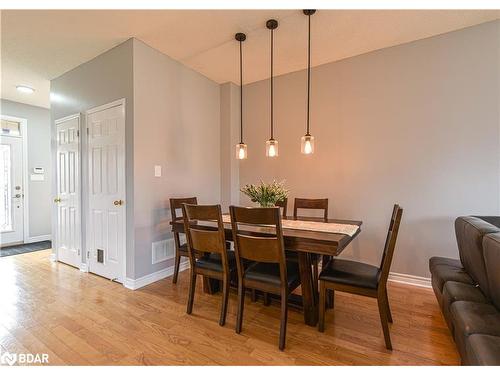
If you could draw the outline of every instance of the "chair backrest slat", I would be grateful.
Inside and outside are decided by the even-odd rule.
[[[381,271],[380,279],[381,283],[385,283],[387,281],[392,261],[400,225],[402,216],[403,210],[398,204],[394,204],[393,211],[387,235],[380,267]]]
[[[270,263],[280,263],[280,251],[279,242],[276,237],[258,237],[238,234],[239,256],[245,259],[261,262]]]
[[[328,198],[320,199],[296,198],[295,197],[294,204],[294,213],[293,215],[295,219],[298,217],[298,209],[312,209],[323,210],[323,217],[326,222],[328,219]]]
[[[237,223],[247,224],[262,225],[277,225],[276,212],[278,212],[278,218],[280,214],[278,208],[247,208],[243,207],[231,206],[232,208],[231,215],[232,213],[232,218],[234,217]]]

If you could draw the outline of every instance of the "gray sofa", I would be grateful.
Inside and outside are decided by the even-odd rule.
[[[460,260],[438,257],[431,258],[429,262],[430,271],[432,276],[432,285],[445,319],[453,336],[462,360],[462,364],[469,365],[500,365],[500,217],[477,217],[470,216],[456,218],[455,228]]]

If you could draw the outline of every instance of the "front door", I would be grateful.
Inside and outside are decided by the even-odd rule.
[[[19,243],[22,243],[24,239],[24,203],[23,180],[23,141],[21,135],[21,127],[19,122],[15,124],[11,121],[7,121],[12,123],[9,129],[14,127],[19,130],[11,132],[19,135],[1,135],[0,146],[0,241],[1,246]],[[2,120],[2,130],[4,127],[4,120]]]
[[[123,267],[125,255],[125,126],[125,105],[123,100],[104,106],[87,111],[88,144],[89,196],[88,194],[89,205],[87,224],[88,230],[87,235],[88,241],[89,271],[112,280],[123,282]]]
[[[56,242],[57,256],[58,260],[65,263],[76,267],[80,267],[81,261],[81,223],[80,194],[80,116],[76,115],[55,121],[57,138],[57,195],[54,200],[57,207],[57,233]]]

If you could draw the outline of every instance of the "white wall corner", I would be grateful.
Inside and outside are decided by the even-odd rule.
[[[424,277],[405,274],[390,272],[389,277],[389,281],[410,285],[427,288],[432,288],[431,281],[431,279],[429,278]]]
[[[135,290],[168,277],[172,276],[174,272],[174,265],[166,268],[152,273],[144,276],[137,279],[126,278],[124,283],[124,287],[129,288],[127,289]],[[189,268],[189,261],[185,261],[180,263],[179,271],[181,272]]]

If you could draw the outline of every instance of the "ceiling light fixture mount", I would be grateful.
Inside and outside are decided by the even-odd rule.
[[[270,31],[270,43],[271,47],[270,60],[270,98],[270,139],[266,143],[266,157],[278,157],[278,141],[274,139],[274,129],[273,96],[274,92],[273,81],[273,61],[274,39],[274,31],[278,26],[278,21],[274,19],[271,19],[266,22],[266,26]]]
[[[308,50],[307,57],[308,55],[307,71],[307,110],[306,129],[306,133],[301,139],[301,152],[306,155],[314,153],[314,137],[310,133],[310,100],[311,62],[311,21],[310,17],[317,11],[313,9],[306,9],[302,11],[308,18]]]
[[[235,39],[239,42],[240,76],[240,143],[236,145],[236,159],[247,159],[247,145],[243,141],[243,77],[242,54],[242,42],[246,40],[246,35],[243,33],[235,33]]]

